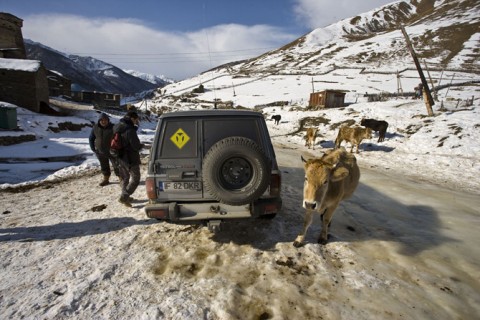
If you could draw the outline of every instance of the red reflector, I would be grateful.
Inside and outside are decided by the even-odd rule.
[[[279,211],[277,205],[275,204],[269,204],[264,206],[264,213],[275,213]]]
[[[168,216],[168,210],[164,209],[153,209],[155,210],[151,210],[147,211],[147,215],[149,218],[162,219],[166,219]]]
[[[155,185],[155,180],[152,178],[146,178],[145,181],[145,185],[147,197],[149,199],[155,199],[157,198],[156,194]]]

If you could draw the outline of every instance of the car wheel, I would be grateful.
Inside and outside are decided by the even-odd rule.
[[[270,161],[261,148],[255,142],[250,139],[242,137],[231,137],[221,140],[213,145],[204,157],[203,166],[203,182],[206,190],[217,200],[223,203],[231,205],[242,205],[247,204],[258,198],[264,193],[268,186],[270,181]]]

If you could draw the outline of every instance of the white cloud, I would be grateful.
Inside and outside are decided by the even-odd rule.
[[[338,0],[334,1],[328,0],[295,0],[294,11],[297,18],[297,21],[307,27],[313,29],[326,26],[330,24],[346,18],[352,17],[379,7],[392,2],[388,0],[371,0],[367,1],[349,0]]]
[[[66,53],[91,56],[125,69],[132,69],[143,72],[170,77],[178,80],[195,75],[213,67],[229,62],[249,58],[264,53],[270,49],[279,47],[295,39],[297,35],[285,33],[279,28],[266,25],[245,26],[236,24],[219,25],[206,29],[189,32],[176,32],[157,30],[147,26],[141,21],[130,19],[97,18],[93,19],[74,15],[34,15],[24,17],[24,25],[22,30],[24,37]]]

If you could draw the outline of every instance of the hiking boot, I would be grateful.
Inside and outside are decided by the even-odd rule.
[[[129,200],[128,197],[121,196],[119,199],[119,202],[123,204],[128,207],[132,207],[132,205]]]
[[[99,183],[100,184],[98,185],[102,187],[108,185],[109,183],[109,176],[104,176],[102,181]]]

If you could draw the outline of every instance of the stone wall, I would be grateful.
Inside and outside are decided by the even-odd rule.
[[[0,136],[0,144],[1,146],[5,146],[22,143],[23,142],[33,141],[36,140],[36,136],[32,134],[25,134],[27,135],[13,136]]]

